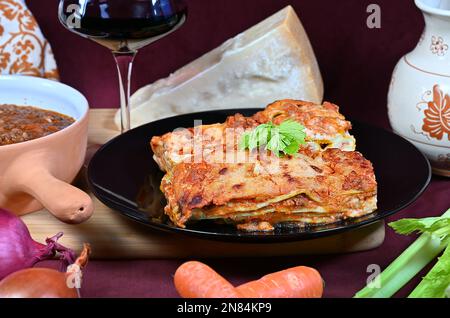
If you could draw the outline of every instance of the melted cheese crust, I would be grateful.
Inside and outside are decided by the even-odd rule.
[[[300,123],[305,127],[307,146],[314,151],[330,148],[337,148],[347,151],[355,151],[355,138],[348,133],[352,126],[339,111],[338,106],[326,102],[322,105],[317,105],[309,102],[290,100],[282,100],[269,105],[265,110],[261,111],[250,117],[245,117],[240,114],[228,117],[224,124],[203,125],[192,128],[183,129],[152,138],[151,145],[155,160],[163,171],[169,171],[176,165],[182,162],[186,163],[204,161],[211,163],[223,162],[224,152],[236,151],[237,146],[241,135],[261,124],[271,122],[279,124],[287,119],[292,119]]]
[[[340,214],[344,216],[352,216],[370,213],[376,209],[376,183],[372,165],[359,152],[345,152],[338,149],[328,149],[319,153],[313,158],[301,153],[294,157],[288,156],[279,158],[269,154],[256,163],[234,164],[184,163],[178,164],[163,179],[161,188],[168,201],[165,211],[174,223],[183,228],[188,220],[203,219],[228,219],[236,222],[261,220],[266,221],[273,218],[290,220],[294,215],[305,213],[323,217]]]
[[[340,114],[337,105],[329,103],[321,105],[300,101],[284,100],[274,103],[249,118],[238,114],[228,117],[225,123],[199,126],[170,133],[152,138],[151,143],[155,159],[162,170],[167,172],[162,181],[161,188],[168,201],[164,211],[177,226],[185,227],[186,223],[193,220],[214,219],[234,223],[241,229],[252,231],[269,231],[276,224],[282,222],[310,223],[314,224],[335,222],[343,218],[360,216],[373,212],[376,208],[377,186],[372,164],[355,150],[355,139],[348,133],[352,125]],[[279,158],[269,152],[243,151],[239,149],[238,142],[243,132],[250,130],[262,123],[272,122],[278,124],[289,118],[297,121],[305,126],[307,135],[306,143],[295,156],[286,156]],[[246,160],[226,161],[229,156]],[[201,148],[200,156],[196,151],[199,144]],[[230,138],[228,128],[235,132]]]

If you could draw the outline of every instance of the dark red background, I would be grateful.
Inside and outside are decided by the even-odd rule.
[[[423,27],[423,20],[420,12],[410,0],[380,1],[364,0],[188,0],[189,16],[187,23],[175,33],[140,51],[135,64],[133,83],[135,89],[167,76],[172,72],[286,6],[290,4],[295,8],[310,38],[320,66],[325,84],[325,98],[341,105],[343,113],[360,119],[387,125],[386,104],[386,96],[391,73],[398,59],[415,46]],[[88,98],[92,107],[117,107],[119,102],[116,70],[112,56],[108,50],[90,41],[66,31],[57,20],[57,0],[28,0],[29,7],[33,11],[45,34],[52,45],[60,70],[62,81],[82,91]],[[382,16],[382,29],[369,29],[366,25],[367,16],[366,9],[369,3],[377,3],[381,6]]]
[[[379,126],[388,127],[386,99],[391,73],[398,59],[413,48],[418,40],[423,27],[423,17],[411,0],[339,0],[187,0],[189,7],[189,20],[179,31],[140,51],[136,61],[133,79],[133,87],[138,88],[168,74],[289,4],[294,7],[301,19],[313,45],[324,78],[326,99],[339,104],[344,114]],[[92,107],[116,107],[118,103],[117,77],[112,57],[106,49],[70,33],[61,26],[57,19],[57,0],[28,0],[29,7],[35,15],[44,33],[52,45],[58,63],[62,81],[82,91],[88,98]],[[325,294],[329,297],[350,297],[365,284],[367,275],[365,271],[368,264],[378,264],[384,268],[411,242],[412,238],[397,236],[388,228],[386,240],[382,247],[372,251],[345,255],[259,259],[234,259],[204,260],[234,283],[238,283],[257,278],[267,273],[295,265],[308,265],[316,267],[322,273],[327,284]],[[86,273],[83,295],[89,297],[117,296],[122,297],[154,297],[177,296],[171,280],[176,267],[183,261],[167,260],[150,260],[146,261],[95,261],[90,263]],[[450,206],[449,179],[434,177],[431,185],[423,196],[414,204],[393,218],[439,215]],[[382,29],[369,29],[366,25],[366,8],[371,2],[381,5],[382,18]],[[409,285],[400,295],[406,295],[413,285]],[[46,262],[41,266],[57,266],[51,262]]]

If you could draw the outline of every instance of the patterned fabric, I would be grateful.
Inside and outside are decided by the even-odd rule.
[[[35,19],[23,0],[0,0],[0,74],[12,74],[42,77],[55,80],[59,79],[56,63],[50,45],[43,35]]]

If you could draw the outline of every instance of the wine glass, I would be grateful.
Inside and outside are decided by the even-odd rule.
[[[185,22],[187,15],[187,8],[183,0],[60,0],[58,14],[60,22],[69,30],[77,34],[90,39],[110,49],[116,61],[119,76],[121,107],[121,129],[122,133],[130,129],[130,107],[129,103],[130,93],[130,83],[133,61],[139,49],[165,36],[179,28]]]

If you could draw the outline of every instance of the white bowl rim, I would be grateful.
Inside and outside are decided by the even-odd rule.
[[[446,17],[450,17],[450,10],[447,10],[436,8],[432,6],[431,6],[423,0],[415,0],[415,3],[417,7],[421,10],[430,14],[432,14]]]
[[[74,129],[87,119],[89,111],[89,104],[85,96],[80,92],[74,88],[68,85],[55,81],[42,78],[22,75],[0,75],[0,81],[16,81],[22,84],[26,81],[33,82],[55,86],[69,91],[77,97],[81,101],[80,105],[76,104],[76,107],[80,107],[80,110],[82,114],[79,119],[75,119],[75,122],[61,130],[45,136],[30,140],[22,142],[6,145],[0,145],[0,151],[3,149],[11,149],[16,148],[23,147],[27,145],[35,144],[43,142],[50,141],[54,138],[57,138],[61,132]]]

